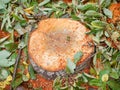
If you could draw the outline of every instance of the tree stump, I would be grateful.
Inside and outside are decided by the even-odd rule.
[[[36,72],[43,76],[44,77],[49,80],[54,79],[58,76],[62,76],[61,77],[68,75],[67,74],[65,70],[67,64],[67,60],[69,57],[72,61],[74,60],[74,56],[77,52],[81,51],[83,54],[82,58],[78,61],[76,66],[75,73],[77,73],[79,72],[86,67],[90,65],[90,62],[95,49],[92,39],[89,35],[86,34],[89,30],[82,24],[80,22],[69,19],[59,19],[52,18],[44,20],[43,20],[39,22],[38,27],[36,30],[32,31],[29,37],[28,51],[30,60],[31,63]]]

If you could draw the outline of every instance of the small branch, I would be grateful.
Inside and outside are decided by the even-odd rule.
[[[16,61],[14,66],[14,70],[12,78],[12,81],[10,86],[10,90],[13,90],[12,86],[12,82],[15,80],[16,74],[17,69],[20,58],[22,50],[22,48],[20,48],[18,52],[18,57],[17,55]]]
[[[101,7],[100,0],[98,0],[98,3],[97,1],[99,8],[99,12],[102,13],[102,8]]]

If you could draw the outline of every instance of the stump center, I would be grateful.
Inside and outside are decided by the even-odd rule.
[[[67,50],[69,47],[70,49],[73,40],[73,36],[72,32],[71,32],[68,30],[56,30],[58,31],[49,32],[47,35],[47,42],[48,48],[46,49],[49,49],[55,52],[63,52]]]

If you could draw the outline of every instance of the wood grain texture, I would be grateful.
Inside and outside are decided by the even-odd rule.
[[[54,78],[57,76],[63,76],[66,74],[64,70],[66,66],[67,62],[67,58],[69,58],[73,61],[74,60],[74,56],[78,51],[82,51],[83,53],[83,55],[81,59],[77,64],[77,68],[76,71],[78,71],[82,69],[82,67],[85,68],[83,67],[89,64],[80,65],[84,62],[84,63],[89,62],[88,59],[94,52],[94,45],[90,45],[88,44],[93,44],[92,40],[90,36],[86,35],[86,32],[89,31],[86,27],[77,21],[72,20],[68,19],[58,19],[50,18],[52,19],[48,19],[40,21],[40,22],[37,29],[33,31],[30,35],[29,43],[28,47],[29,57],[30,55],[30,60],[38,73],[40,73],[45,77],[50,78],[48,79]],[[70,40],[67,40],[68,36]]]

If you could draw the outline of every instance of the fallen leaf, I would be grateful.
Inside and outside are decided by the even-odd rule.
[[[34,14],[33,9],[35,8],[33,6],[25,9],[24,10],[25,12],[29,14]]]

